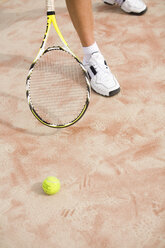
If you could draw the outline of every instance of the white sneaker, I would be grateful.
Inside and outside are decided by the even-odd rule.
[[[94,91],[104,96],[112,96],[120,92],[120,86],[117,80],[113,74],[112,74],[103,57],[100,52],[96,52],[92,54],[87,64],[84,63],[84,67],[85,67],[88,73],[90,81],[91,86]]]
[[[122,10],[130,14],[141,15],[145,13],[147,9],[147,7],[143,1],[141,0],[123,0],[125,1],[117,0],[103,0],[104,3],[112,5],[116,3],[117,4],[121,7]]]

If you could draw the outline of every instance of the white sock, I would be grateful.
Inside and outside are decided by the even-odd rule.
[[[86,47],[82,47],[84,55],[83,62],[83,64],[87,64],[92,54],[96,52],[100,52],[99,48],[98,47],[96,42],[90,46]]]

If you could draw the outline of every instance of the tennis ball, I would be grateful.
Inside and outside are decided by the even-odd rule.
[[[50,176],[46,178],[43,182],[42,187],[45,193],[49,195],[52,195],[58,192],[59,192],[60,188],[60,183],[59,179],[55,178],[57,177]]]

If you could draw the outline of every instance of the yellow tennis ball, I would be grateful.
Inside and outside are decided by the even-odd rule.
[[[60,183],[59,179],[55,178],[57,177],[50,176],[46,178],[43,182],[42,187],[45,193],[49,195],[52,195],[57,193],[58,191],[59,193],[60,187]]]

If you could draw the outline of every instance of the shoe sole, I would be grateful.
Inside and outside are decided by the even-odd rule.
[[[119,88],[111,92],[109,92],[109,97],[111,97],[119,93],[120,91],[120,86]]]
[[[98,92],[94,89],[91,87],[94,92],[102,96],[106,97],[110,97],[114,96],[120,92],[120,87],[117,89],[110,92],[109,91],[109,95],[105,95]]]
[[[126,12],[131,15],[140,16],[144,14],[147,10],[147,7],[145,10],[139,13],[131,12]]]
[[[128,12],[124,10],[121,8],[122,10],[123,11],[128,14],[138,16],[143,15],[147,10],[147,6],[146,9],[139,13],[133,12]],[[109,4],[111,3],[103,2],[108,5],[112,6],[115,4]]]

